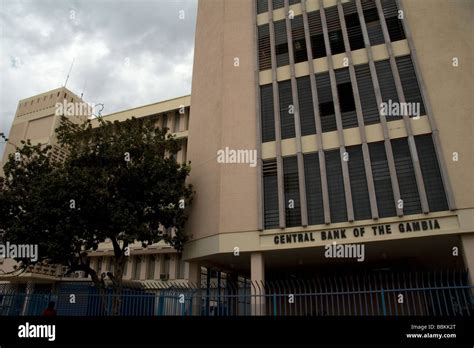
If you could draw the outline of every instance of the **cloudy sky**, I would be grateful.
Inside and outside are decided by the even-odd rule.
[[[0,0],[0,132],[8,134],[19,100],[63,86],[71,64],[75,60],[67,87],[79,96],[84,90],[84,98],[88,103],[105,103],[104,114],[189,94],[191,90],[191,82],[197,0]],[[0,144],[0,159],[3,152],[4,144]]]

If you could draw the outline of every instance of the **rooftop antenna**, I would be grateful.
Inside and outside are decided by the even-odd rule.
[[[82,92],[80,97],[81,99],[82,100],[84,93],[87,83],[87,79],[86,79],[84,84]]]
[[[66,87],[69,77],[73,67],[75,60],[75,56],[73,60],[69,71],[65,82],[64,87]]]

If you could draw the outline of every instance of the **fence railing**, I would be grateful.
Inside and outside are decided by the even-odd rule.
[[[470,316],[474,310],[474,288],[468,284],[466,272],[439,272],[435,273],[382,273],[366,275],[348,276],[319,277],[312,280],[292,280],[257,282],[233,282],[224,280],[208,287],[198,284],[168,282],[168,287],[156,289],[124,289],[120,295],[115,294],[109,288],[103,296],[89,283],[59,283],[55,291],[40,293],[32,291],[19,292],[12,286],[0,285],[0,315],[41,315],[50,301],[54,301],[58,315],[90,316],[117,315],[128,316],[183,316],[192,315],[215,316],[265,315],[274,316],[404,316]],[[114,304],[116,299],[120,300],[120,310],[114,312]]]

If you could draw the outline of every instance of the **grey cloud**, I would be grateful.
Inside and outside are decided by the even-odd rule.
[[[65,0],[30,0],[26,1],[0,0],[0,131],[8,134],[18,100],[61,86],[64,82],[72,60],[76,59],[67,87],[80,95],[86,81],[85,101],[105,103],[104,113],[109,113],[190,93],[192,60],[197,0],[113,0]],[[185,19],[179,19],[180,11],[184,11]],[[4,151],[0,143],[0,154]]]

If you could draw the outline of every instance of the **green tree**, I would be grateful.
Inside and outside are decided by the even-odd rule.
[[[37,244],[39,248],[38,262],[68,266],[68,272],[83,271],[90,277],[101,293],[105,294],[107,278],[115,295],[114,314],[119,314],[124,266],[128,256],[130,243],[140,242],[144,248],[163,239],[181,253],[186,237],[183,231],[193,194],[192,186],[185,183],[190,171],[190,164],[178,164],[173,157],[180,149],[180,141],[156,126],[152,120],[132,118],[123,122],[110,122],[99,118],[99,127],[93,127],[90,120],[82,124],[75,124],[63,117],[56,132],[59,144],[54,147],[34,145],[27,141],[10,156],[4,167],[5,177],[0,183],[0,228],[3,232],[3,240],[18,244]],[[113,247],[113,272],[99,274],[91,268],[88,253],[97,249],[102,242],[110,242]],[[30,259],[17,259],[23,269],[32,263]],[[65,157],[59,160],[53,154],[64,153]]]

